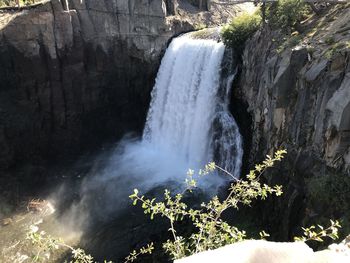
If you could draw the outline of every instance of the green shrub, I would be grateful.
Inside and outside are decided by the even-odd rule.
[[[227,25],[223,27],[221,34],[224,42],[226,45],[236,49],[236,50],[241,51],[244,47],[245,42],[249,38],[259,29],[261,22],[261,17],[257,14],[251,14],[245,13],[235,18],[232,22]]]
[[[283,40],[286,40],[278,46],[276,50],[279,53],[281,53],[288,48],[292,48],[296,46],[301,42],[302,38],[300,35],[294,35],[289,38]]]
[[[275,28],[281,28],[283,29],[293,27],[298,23],[302,21],[310,12],[310,8],[305,1],[301,0],[279,0],[278,2],[274,3],[267,7],[266,13],[266,17],[270,25]]]
[[[262,184],[259,180],[263,172],[267,169],[274,166],[276,162],[281,161],[286,153],[286,150],[279,150],[272,156],[267,155],[267,158],[262,163],[255,166],[255,169],[250,171],[245,180],[238,180],[231,174],[213,163],[206,165],[204,170],[200,170],[197,176],[193,170],[188,171],[186,180],[187,190],[180,194],[171,194],[169,190],[165,190],[163,201],[156,201],[155,197],[151,200],[140,194],[136,188],[130,197],[135,205],[140,204],[144,211],[152,219],[156,216],[165,217],[169,222],[169,228],[172,238],[163,243],[163,248],[170,257],[175,260],[204,251],[216,249],[223,246],[247,239],[246,232],[228,224],[223,218],[223,214],[231,209],[237,209],[243,205],[250,206],[255,199],[265,200],[268,196],[273,195],[280,196],[282,193],[282,187],[277,185],[273,186]],[[191,191],[195,188],[197,183],[196,176],[200,177],[208,174],[217,169],[234,178],[234,180],[229,189],[227,197],[222,200],[216,196],[212,197],[208,202],[203,202],[199,208],[192,208],[184,202],[183,196],[186,191]],[[340,226],[339,222],[331,220],[331,224],[328,228],[311,226],[303,229],[303,237],[295,237],[295,240],[304,242],[312,240],[322,242],[324,237],[328,237],[334,240],[338,238],[338,229]],[[181,235],[181,233],[177,227],[177,223],[184,222],[192,224],[193,228],[190,234]],[[261,230],[260,235],[261,239],[264,239],[270,235]],[[137,255],[135,250],[132,255],[136,255],[130,259],[130,255],[127,259],[131,262],[136,259]],[[153,251],[146,251],[150,253]]]
[[[286,151],[281,149],[272,156],[268,156],[261,164],[257,164],[249,173],[244,180],[235,178],[232,174],[211,162],[196,174],[193,170],[188,170],[186,184],[187,188],[184,192],[174,195],[165,189],[164,200],[149,199],[140,194],[136,188],[130,197],[134,205],[141,204],[145,214],[149,215],[152,220],[156,215],[168,219],[171,236],[163,245],[163,249],[173,259],[177,259],[200,252],[215,249],[225,245],[230,244],[247,239],[246,232],[228,224],[222,215],[230,209],[237,209],[243,205],[250,206],[255,199],[265,200],[270,195],[281,196],[283,187],[277,185],[273,186],[262,184],[259,180],[266,169],[273,167],[275,163],[283,159]],[[72,247],[66,244],[62,240],[52,237],[32,224],[26,240],[34,245],[32,252],[32,262],[40,262],[50,258],[50,253],[60,248],[67,249],[71,254],[70,263],[97,263],[92,256],[81,249]],[[208,202],[203,202],[199,207],[191,208],[184,200],[185,193],[196,189],[197,177],[205,176],[217,169],[232,177],[234,181],[230,187],[227,197],[222,200],[216,196],[212,197]],[[334,240],[338,238],[339,221],[331,221],[330,227],[325,227],[319,225],[304,227],[302,237],[295,237],[296,241],[308,242],[312,240],[322,242],[324,238],[328,237]],[[155,245],[151,243],[137,250],[133,250],[125,259],[124,263],[134,262],[140,255],[151,254]],[[192,231],[183,235],[178,230],[180,221],[193,226]],[[263,231],[259,232],[261,240],[270,237],[268,233]]]
[[[327,49],[326,50],[323,54],[326,59],[330,60],[337,54],[341,53],[343,49],[344,50],[349,49],[349,43],[345,42],[338,42],[333,44],[332,45],[332,46]],[[327,38],[326,40],[326,44],[331,43],[329,42],[327,43]]]
[[[307,223],[316,220],[319,224],[324,224],[329,217],[337,218],[342,223],[342,228],[341,237],[343,238],[350,233],[350,178],[349,174],[338,172],[340,173],[328,173],[325,175],[321,175],[315,176],[306,180],[307,197],[306,197],[308,209],[313,216],[308,219]]]
[[[183,193],[173,195],[166,189],[164,195],[164,200],[157,202],[156,199],[149,199],[142,195],[139,195],[139,191],[135,189],[133,194],[129,196],[133,201],[134,206],[140,203],[144,210],[145,214],[149,214],[152,220],[155,216],[160,216],[168,219],[170,227],[169,230],[173,238],[163,243],[163,248],[168,255],[173,259],[179,259],[200,252],[214,249],[246,239],[246,232],[228,224],[222,217],[223,213],[230,209],[238,209],[240,205],[250,206],[254,200],[259,199],[264,200],[270,195],[280,196],[282,193],[282,187],[277,185],[272,187],[259,182],[262,173],[267,169],[274,166],[275,163],[282,160],[287,151],[283,150],[276,152],[274,156],[267,156],[266,160],[261,163],[256,165],[254,170],[251,170],[246,180],[238,180],[231,174],[213,163],[209,163],[202,171],[201,169],[197,175],[192,169],[188,171],[186,180],[187,190]],[[192,208],[184,202],[183,197],[186,191],[192,192],[197,183],[197,177],[204,176],[217,169],[232,177],[234,181],[230,186],[228,195],[224,200],[220,200],[217,196],[212,197],[209,202],[203,202],[199,208]],[[185,220],[192,223],[194,230],[189,236],[181,236],[175,224]],[[259,235],[264,238],[269,235],[262,230]]]
[[[331,45],[335,43],[336,42],[333,36],[330,36],[326,38],[325,41],[326,44]]]
[[[313,206],[318,206],[322,205],[319,209],[324,212],[330,212],[326,210],[337,211],[350,211],[350,196],[349,192],[350,186],[350,176],[346,174],[339,173],[339,174],[311,177],[307,182],[307,189],[309,189],[309,196],[308,198],[311,202]]]

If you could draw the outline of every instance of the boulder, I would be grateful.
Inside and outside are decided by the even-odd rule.
[[[337,252],[330,250],[325,250],[315,253],[312,249],[302,242],[286,243],[270,242],[262,240],[249,240],[225,246],[215,250],[202,252],[189,257],[174,261],[174,263],[209,263],[213,262],[228,263],[309,263],[344,263],[349,262],[350,256],[342,252]]]

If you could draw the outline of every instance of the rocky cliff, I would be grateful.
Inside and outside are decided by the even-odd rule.
[[[257,33],[247,44],[243,57],[243,64],[239,87],[235,92],[235,97],[240,98],[245,102],[252,117],[252,140],[247,139],[251,144],[250,159],[251,163],[262,159],[265,154],[282,147],[288,150],[288,159],[267,178],[271,183],[279,183],[284,185],[284,198],[272,201],[265,208],[264,217],[271,227],[277,229],[282,240],[291,236],[295,226],[323,219],[319,216],[342,219],[345,226],[349,226],[349,219],[350,153],[350,35],[348,20],[350,8],[344,5],[335,7],[322,16],[314,18],[307,22],[303,34],[286,37],[279,32],[266,28]]]
[[[23,160],[44,159],[60,154],[81,151],[95,145],[108,138],[117,138],[128,131],[141,131],[148,108],[150,93],[162,55],[170,39],[180,33],[191,30],[200,24],[212,25],[227,20],[229,13],[219,14],[215,8],[210,12],[203,12],[186,1],[164,0],[104,0],[68,0],[68,7],[65,1],[51,0],[29,8],[0,10],[0,168],[7,168]]]
[[[175,33],[166,22],[166,11],[161,1],[70,1],[70,11],[66,11],[60,1],[54,0],[29,10],[7,11],[1,14],[0,47],[0,82],[1,102],[0,123],[1,167],[12,165],[16,160],[29,159],[34,155],[41,155],[45,156],[59,152],[63,149],[70,150],[98,142],[101,137],[120,136],[125,130],[139,130],[147,110],[149,93],[152,86],[161,54],[167,42]]]

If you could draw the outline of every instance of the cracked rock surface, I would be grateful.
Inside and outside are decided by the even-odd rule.
[[[350,223],[348,214],[349,209],[350,161],[350,31],[348,23],[350,12],[350,5],[340,5],[328,10],[324,15],[310,19],[303,32],[299,35],[286,37],[280,32],[267,29],[258,32],[247,44],[243,57],[242,73],[239,86],[235,91],[235,96],[241,98],[247,105],[247,109],[252,117],[252,132],[250,159],[251,163],[264,159],[265,154],[270,154],[277,149],[284,148],[288,150],[287,158],[277,168],[272,170],[267,179],[270,183],[283,185],[285,194],[280,199],[266,203],[264,219],[278,231],[280,240],[286,240],[292,236],[299,226],[329,218],[342,218],[346,230]]]

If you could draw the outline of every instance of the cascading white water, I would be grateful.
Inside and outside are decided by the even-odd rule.
[[[127,138],[121,141],[111,154],[101,156],[104,165],[97,165],[92,176],[86,179],[82,185],[81,192],[82,199],[77,205],[72,207],[69,218],[75,218],[79,222],[86,222],[86,215],[102,215],[107,218],[110,214],[128,207],[130,203],[128,196],[135,187],[146,193],[155,189],[159,186],[169,189],[176,188],[183,188],[187,170],[202,168],[204,164],[210,161],[214,161],[235,176],[239,177],[242,155],[242,142],[236,122],[228,110],[229,96],[230,89],[234,76],[221,78],[221,69],[225,48],[223,44],[213,40],[192,39],[190,35],[184,35],[173,40],[167,50],[160,67],[152,95],[152,99],[142,140]],[[208,176],[198,182],[200,187],[205,189],[208,194],[211,189],[215,192],[225,178],[218,176]],[[99,208],[104,208],[102,213]]]
[[[102,193],[106,196],[100,199],[106,203],[101,207],[111,207],[107,204],[118,202],[120,207],[121,201],[131,192],[134,187],[147,191],[158,185],[182,187],[188,169],[201,169],[207,162],[214,161],[235,176],[239,177],[242,155],[242,142],[236,122],[228,111],[229,95],[230,89],[234,76],[221,77],[222,73],[221,67],[225,49],[224,45],[214,40],[192,39],[190,33],[173,40],[166,52],[161,64],[152,94],[152,99],[146,123],[142,140],[126,138],[120,142],[109,158],[103,157],[105,164],[104,169],[98,169],[99,174],[86,182],[84,186],[85,198],[90,202],[94,202],[96,198],[92,196],[90,192]],[[218,176],[209,176],[199,182],[202,188],[215,190],[222,180]],[[104,191],[96,190],[100,188]]]
[[[243,152],[243,145],[242,138],[240,134],[238,126],[234,118],[230,113],[228,108],[229,102],[230,92],[235,75],[235,73],[226,79],[226,84],[220,87],[219,94],[219,98],[221,98],[221,101],[218,105],[214,121],[213,143],[214,155],[220,167],[231,173],[235,178],[239,178],[240,174],[240,169],[242,164]]]
[[[208,39],[192,39],[190,35],[185,35],[173,40],[166,52],[161,64],[152,94],[152,100],[144,132],[143,139],[161,150],[165,149],[185,158],[188,167],[199,167],[208,161],[212,161],[214,157],[218,160],[219,165],[231,172],[238,178],[240,169],[242,156],[242,146],[241,137],[234,119],[228,111],[228,103],[227,96],[219,96],[220,86],[220,76],[221,64],[225,49],[223,43]],[[233,77],[230,82],[224,88],[226,95],[228,95]],[[214,120],[217,125],[213,128]]]

